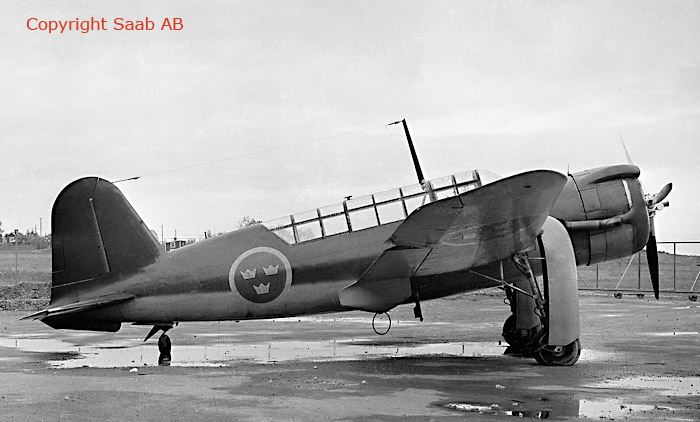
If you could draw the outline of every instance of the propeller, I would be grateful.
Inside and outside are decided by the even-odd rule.
[[[662,187],[660,191],[655,194],[644,194],[645,203],[648,211],[649,216],[650,234],[645,248],[652,286],[655,298],[659,300],[659,273],[658,252],[655,231],[654,218],[657,212],[670,205],[668,201],[663,202],[672,189],[672,183],[668,183]],[[634,165],[630,155],[627,149],[621,134],[618,133],[625,153],[628,164]],[[642,185],[643,191],[646,191],[643,184]]]
[[[667,183],[657,194],[645,194],[645,199],[646,205],[649,215],[650,232],[646,247],[646,254],[654,295],[657,300],[659,299],[659,274],[658,253],[655,232],[654,218],[656,213],[669,205],[668,201],[662,202],[668,195],[672,189],[672,183]]]

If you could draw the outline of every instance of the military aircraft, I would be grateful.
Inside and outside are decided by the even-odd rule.
[[[123,323],[153,326],[146,338],[186,321],[248,320],[356,310],[382,314],[401,304],[414,304],[415,317],[422,319],[421,301],[498,286],[503,288],[512,313],[503,326],[503,336],[509,344],[508,353],[534,358],[543,365],[573,365],[579,358],[581,347],[576,267],[628,256],[647,246],[654,290],[658,299],[658,270],[653,223],[656,208],[672,189],[670,183],[655,195],[645,196],[639,180],[640,168],[630,164],[608,166],[566,175],[548,170],[531,171],[483,184],[478,170],[425,181],[404,119],[403,123],[420,183],[344,201],[205,239],[167,253],[115,184],[98,177],[84,177],[69,184],[56,198],[52,212],[52,268],[51,301],[47,308],[24,318],[40,320],[53,328],[117,332]],[[467,308],[464,323],[469,324]]]

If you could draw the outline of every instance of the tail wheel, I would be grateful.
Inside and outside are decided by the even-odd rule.
[[[578,361],[581,351],[581,345],[579,339],[576,340],[565,346],[547,346],[535,353],[535,358],[539,364],[549,366],[572,366]]]

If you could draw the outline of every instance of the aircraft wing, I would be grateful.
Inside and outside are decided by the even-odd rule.
[[[506,258],[531,246],[534,242],[566,182],[566,176],[554,171],[539,170],[524,173],[500,180],[460,195],[428,204],[414,211],[395,231],[390,240],[397,246],[415,248],[432,248],[431,252],[414,275],[419,276],[463,270],[483,265]]]
[[[556,172],[540,170],[524,173],[495,182],[457,196],[440,200],[423,206],[413,212],[395,231],[389,240],[396,246],[385,251],[362,276],[358,281],[342,290],[339,295],[342,306],[375,312],[384,312],[409,299],[412,294],[409,278],[464,270],[504,259],[533,245],[566,182],[566,176]]]

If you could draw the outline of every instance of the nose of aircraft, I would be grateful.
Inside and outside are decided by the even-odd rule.
[[[668,205],[666,199],[672,189],[672,184],[668,183],[655,194],[647,194],[640,180],[640,169],[631,163],[597,168],[569,175],[570,179],[552,211],[551,215],[563,222],[570,234],[577,253],[577,265],[588,265],[630,255],[645,247],[653,290],[657,300],[659,295],[659,265],[654,220],[656,213]]]

